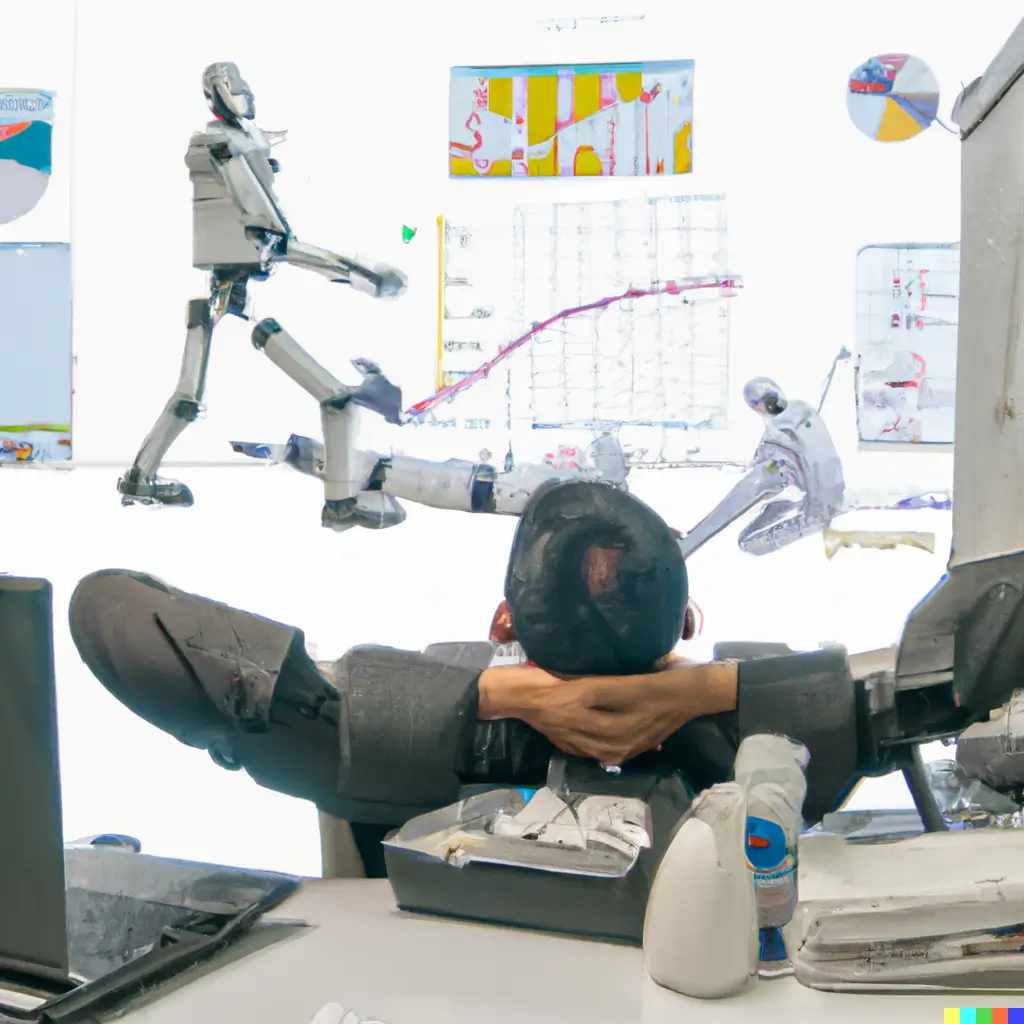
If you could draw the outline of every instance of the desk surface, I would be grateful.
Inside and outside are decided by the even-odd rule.
[[[383,1024],[472,1024],[543,1024],[677,1024],[684,1021],[742,1021],[759,1012],[774,1020],[828,1020],[830,1024],[859,1024],[872,1017],[933,1024],[942,1020],[943,1007],[1007,1005],[1006,996],[829,994],[806,989],[790,978],[759,982],[739,998],[709,1002],[690,1000],[659,988],[646,976],[640,949],[408,914],[398,911],[387,881],[326,880],[309,882],[267,919],[306,921],[314,927],[172,986],[121,1018],[124,1024],[179,1024],[187,1020],[245,1021],[249,1024],[310,1024],[323,1005],[334,1002]]]

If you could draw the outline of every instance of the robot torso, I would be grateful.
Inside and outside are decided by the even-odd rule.
[[[213,120],[202,130],[192,135],[185,160],[193,187],[193,266],[201,270],[242,269],[255,273],[263,270],[265,244],[257,237],[250,237],[249,228],[277,232],[283,221],[274,190],[274,167],[270,158],[271,145],[259,127],[248,123],[241,127]]]
[[[842,504],[845,486],[841,461],[828,430],[816,409],[804,401],[790,400],[785,409],[770,420],[763,434],[755,461],[763,461],[768,457],[783,464],[788,481],[805,492],[806,500],[816,505],[838,508]]]

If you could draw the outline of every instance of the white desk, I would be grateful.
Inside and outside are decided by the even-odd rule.
[[[860,1024],[872,1018],[937,1024],[945,1006],[1007,1006],[1006,997],[953,995],[854,995],[814,992],[790,978],[759,982],[750,993],[735,999],[711,1002],[690,1000],[659,988],[646,977],[639,949],[401,913],[397,910],[387,881],[330,880],[309,882],[268,919],[302,919],[317,927],[247,955],[181,985],[121,1018],[124,1024],[180,1024],[188,1020],[254,1024],[309,1024],[323,1004],[334,1002],[385,1024],[673,1024],[684,1022],[771,1020]]]

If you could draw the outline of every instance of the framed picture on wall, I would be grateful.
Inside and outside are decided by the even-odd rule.
[[[621,176],[636,177],[685,174],[692,172],[692,145],[694,61],[682,60],[628,64],[546,65],[506,67],[452,67],[450,87],[449,174],[453,177],[545,177]]]
[[[0,467],[50,461],[66,461],[71,458],[72,370],[72,287],[70,246],[66,243],[0,243],[0,447]]]
[[[895,243],[867,245],[859,251],[856,263],[857,314],[856,319],[856,413],[860,447],[891,449],[910,446],[923,451],[951,450],[954,436],[959,287],[959,243]]]

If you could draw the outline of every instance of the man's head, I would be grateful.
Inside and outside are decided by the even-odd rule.
[[[537,490],[524,511],[515,536],[506,579],[505,595],[511,629],[529,659],[553,672],[575,675],[635,674],[647,671],[674,648],[683,633],[687,602],[687,576],[676,538],[661,518],[643,502],[623,490],[595,481],[554,481]]]

